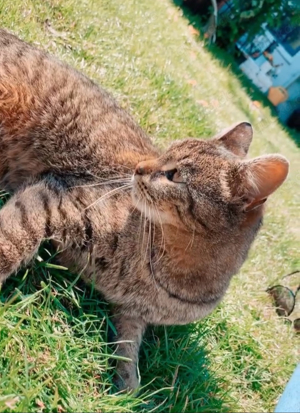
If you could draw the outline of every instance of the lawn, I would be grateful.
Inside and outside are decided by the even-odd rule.
[[[34,263],[9,280],[0,291],[0,412],[133,412],[250,412],[267,412],[272,411],[299,358],[299,339],[290,326],[277,316],[265,290],[272,285],[283,282],[282,276],[299,268],[300,232],[299,216],[300,188],[299,172],[300,156],[298,147],[272,114],[268,105],[255,106],[239,78],[206,47],[180,9],[170,0],[0,0],[0,25],[56,55],[97,81],[114,94],[120,103],[130,111],[158,145],[165,146],[172,140],[189,136],[207,137],[236,121],[249,120],[254,124],[255,136],[250,155],[279,152],[290,160],[291,168],[288,180],[269,201],[264,225],[247,261],[233,282],[222,304],[206,319],[188,326],[150,329],[143,343],[140,365],[143,387],[138,396],[116,395],[112,392],[113,355],[108,343],[109,307],[98,295],[65,269],[57,266],[49,245],[44,245]]]

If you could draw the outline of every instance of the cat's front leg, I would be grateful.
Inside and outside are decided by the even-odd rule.
[[[0,212],[0,283],[4,282],[7,277],[18,269],[22,265],[27,263],[34,255],[37,251],[42,241],[46,239],[56,238],[60,239],[64,233],[73,238],[77,237],[85,233],[84,224],[84,220],[81,213],[74,204],[70,198],[67,192],[61,191],[53,187],[49,187],[46,182],[42,181],[39,183],[29,186],[15,194],[4,206]]]
[[[139,381],[138,366],[139,352],[140,346],[144,332],[146,328],[146,323],[141,319],[120,314],[114,316],[113,320],[117,333],[115,340],[117,347],[116,353],[118,356],[125,357],[130,360],[118,360],[116,368],[115,383],[119,390],[136,390],[139,386],[140,382]]]

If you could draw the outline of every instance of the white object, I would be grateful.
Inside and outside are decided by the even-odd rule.
[[[273,67],[272,66],[269,62],[270,61],[267,61],[263,63],[260,67],[260,71],[265,74],[269,72],[271,70],[272,70]]]
[[[242,63],[239,67],[256,86],[265,94],[272,85],[272,81],[269,76],[268,76],[264,73],[260,71],[260,67],[256,64],[252,58],[248,58],[247,60]]]

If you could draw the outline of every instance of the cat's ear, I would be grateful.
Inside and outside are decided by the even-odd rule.
[[[253,130],[251,124],[247,122],[243,122],[236,124],[229,128],[223,131],[213,139],[217,139],[225,148],[243,159],[247,154],[252,140],[253,134]]]
[[[275,154],[273,155],[267,155],[258,157],[252,160],[242,162],[241,168],[242,170],[242,178],[241,182],[243,189],[243,193],[244,209],[246,212],[254,209],[263,203],[285,180],[288,174],[289,167],[289,163],[286,158],[281,155]]]

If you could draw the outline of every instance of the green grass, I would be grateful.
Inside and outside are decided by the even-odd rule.
[[[108,344],[109,308],[95,292],[85,286],[65,269],[57,268],[48,244],[41,249],[40,256],[28,269],[9,279],[0,292],[0,411],[10,412],[65,411],[129,412],[134,411],[181,412],[272,411],[297,362],[299,342],[291,327],[278,318],[265,291],[267,287],[281,281],[284,274],[300,268],[299,256],[300,242],[299,213],[300,192],[299,169],[299,150],[289,135],[273,116],[270,107],[263,103],[259,111],[253,106],[243,79],[236,76],[224,60],[217,59],[215,50],[209,51],[202,40],[192,35],[186,18],[173,2],[166,0],[102,0],[0,0],[0,24],[70,63],[110,90],[148,132],[159,146],[167,145],[171,140],[188,136],[209,136],[232,123],[247,119],[254,124],[255,138],[251,150],[252,156],[279,151],[291,161],[291,170],[288,182],[269,200],[265,224],[242,271],[234,279],[223,303],[206,320],[187,326],[149,330],[142,347],[140,366],[143,388],[137,398],[127,395],[115,395],[111,389],[114,357]],[[45,29],[44,22],[47,18],[55,32]]]

